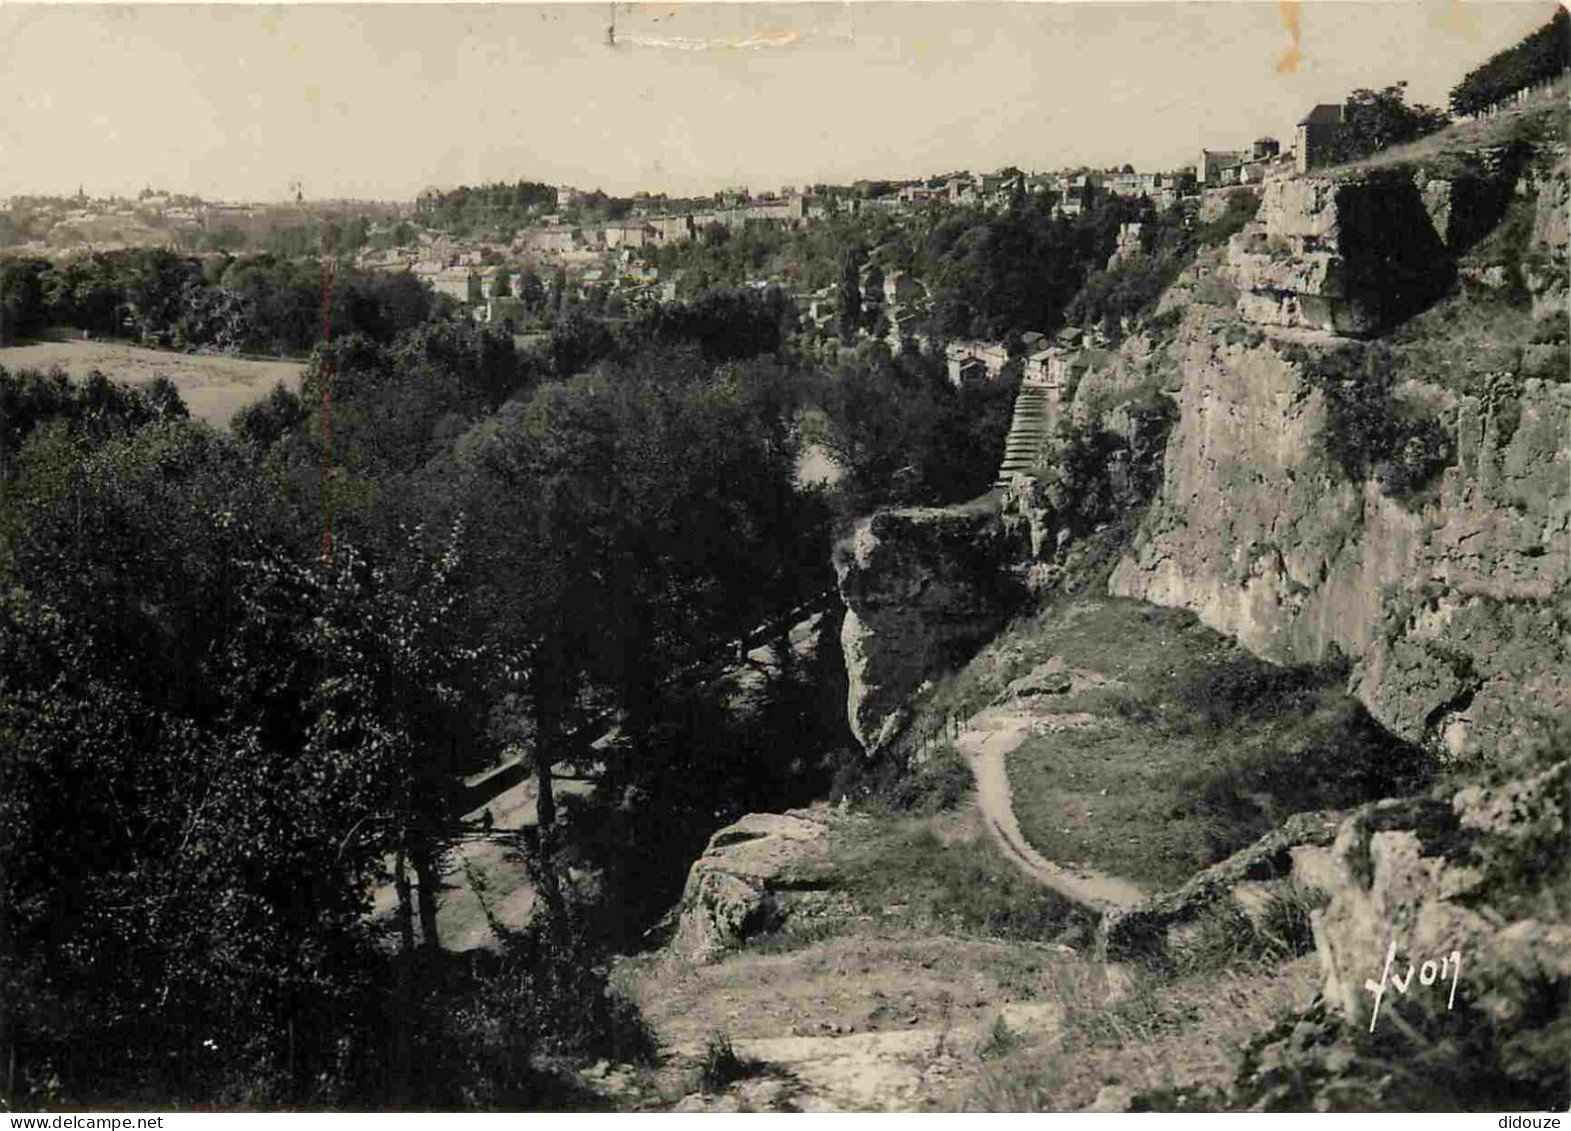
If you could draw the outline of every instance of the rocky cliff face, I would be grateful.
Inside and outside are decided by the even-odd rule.
[[[1449,287],[1456,275],[1457,259],[1498,224],[1515,196],[1546,192],[1542,214],[1552,213],[1556,176],[1536,177],[1536,171],[1552,161],[1529,146],[1485,148],[1445,170],[1380,169],[1269,182],[1263,186],[1257,217],[1229,242],[1226,272],[1240,291],[1238,317],[1252,323],[1356,335],[1376,333],[1427,307]],[[1561,189],[1559,247],[1564,248],[1563,168],[1558,179]],[[1553,243],[1557,234],[1542,230],[1539,238]]]
[[[1503,368],[1466,385],[1404,373],[1389,410],[1429,413],[1455,445],[1448,466],[1430,491],[1398,499],[1378,474],[1346,475],[1326,455],[1335,393],[1312,370],[1343,341],[1324,330],[1373,327],[1385,316],[1357,297],[1358,271],[1348,266],[1349,216],[1412,209],[1432,225],[1430,249],[1481,237],[1454,213],[1461,196],[1485,192],[1458,180],[1428,193],[1440,228],[1431,222],[1412,177],[1391,188],[1397,203],[1374,203],[1372,181],[1350,188],[1312,179],[1267,186],[1259,230],[1236,237],[1218,273],[1242,288],[1236,313],[1250,328],[1210,307],[1186,305],[1174,349],[1179,417],[1166,448],[1163,485],[1134,545],[1113,573],[1112,592],[1190,609],[1268,659],[1314,661],[1335,646],[1357,660],[1353,686],[1375,716],[1405,738],[1440,740],[1457,756],[1491,751],[1506,737],[1571,708],[1571,385],[1566,374],[1524,377],[1520,362],[1536,345],[1502,356]],[[1550,317],[1566,278],[1564,154],[1517,197],[1531,202],[1533,226],[1522,261],[1536,307]],[[1297,241],[1276,261],[1260,248],[1262,239]]]
[[[1571,809],[1571,769],[1562,740],[1518,758],[1521,748],[1502,752],[1503,765],[1463,789],[1440,787],[1424,796],[1378,801],[1347,815],[1328,844],[1320,821],[1272,834],[1259,848],[1312,834],[1315,847],[1299,848],[1267,870],[1277,885],[1310,884],[1321,906],[1309,914],[1323,981],[1321,996],[1249,1043],[1232,1084],[1214,1092],[1204,1088],[1135,1097],[1132,1110],[1563,1110],[1569,1100],[1565,1056],[1571,997],[1571,925],[1568,921],[1566,840]],[[1169,938],[1181,933],[1161,913],[1190,910],[1177,897],[1197,898],[1221,889],[1207,907],[1247,911],[1248,888],[1223,865],[1202,874],[1170,898],[1114,924],[1110,947],[1166,925]]]
[[[840,592],[847,610],[841,635],[848,676],[847,712],[854,735],[870,755],[881,751],[900,733],[907,700],[923,681],[953,666],[997,632],[1018,602],[1018,585],[1007,569],[1009,541],[995,507],[919,508],[879,513],[862,520],[834,555]]]

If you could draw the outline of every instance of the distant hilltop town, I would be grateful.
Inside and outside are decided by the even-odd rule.
[[[409,272],[429,282],[436,291],[476,307],[476,318],[500,326],[522,324],[524,303],[518,292],[531,265],[567,271],[581,292],[604,287],[625,298],[668,301],[677,297],[676,283],[643,259],[652,250],[759,223],[797,229],[828,218],[877,212],[907,216],[936,205],[1002,211],[1019,198],[1044,198],[1055,218],[1079,218],[1104,197],[1144,198],[1161,211],[1211,189],[1258,184],[1269,178],[1291,176],[1327,162],[1341,106],[1315,106],[1297,126],[1292,146],[1285,151],[1277,139],[1265,137],[1240,150],[1200,150],[1195,165],[1160,171],[1138,171],[1130,165],[1106,170],[1077,169],[1040,173],[1008,168],[992,172],[960,171],[901,181],[864,180],[845,186],[790,187],[756,194],[743,187],[726,189],[711,198],[677,201],[641,194],[625,202],[571,186],[520,185],[422,194],[413,215],[430,226],[412,244],[362,251],[357,262],[366,269]],[[925,312],[925,295],[918,281],[896,276],[884,281],[891,342],[909,337]],[[522,205],[529,219],[505,243],[464,233],[461,218],[475,214],[484,223]],[[949,360],[954,379],[981,369],[997,374],[999,350],[984,344],[960,345]],[[807,322],[826,327],[836,318],[834,287],[795,296]],[[1121,234],[1125,242],[1138,239],[1138,224]],[[499,275],[511,276],[498,288]]]
[[[1264,135],[1225,149],[1197,148],[1194,163],[1162,170],[1068,168],[1050,172],[959,170],[912,179],[793,186],[757,193],[736,185],[697,199],[640,192],[624,199],[573,186],[524,181],[423,191],[413,202],[311,201],[297,181],[283,203],[224,203],[146,188],[135,198],[17,196],[0,213],[0,255],[67,261],[134,248],[159,249],[194,258],[257,255],[293,260],[327,257],[366,273],[411,276],[482,325],[514,335],[542,332],[565,306],[581,302],[612,319],[700,293],[718,282],[700,263],[704,249],[760,231],[776,242],[825,222],[855,221],[870,231],[884,218],[900,223],[944,209],[967,209],[998,217],[1020,203],[1056,222],[1095,222],[1112,215],[1117,237],[1108,267],[1149,252],[1149,222],[1180,206],[1202,222],[1217,218],[1229,195],[1351,159],[1402,137],[1423,136],[1451,120],[1433,107],[1406,106],[1401,83],[1381,91],[1356,91],[1345,104],[1314,104],[1293,125],[1290,141]],[[804,329],[827,350],[862,337],[942,352],[955,384],[998,377],[1009,360],[1043,372],[1060,341],[1001,342],[933,333],[934,281],[884,263],[859,262],[851,276],[765,264],[762,255],[726,285],[784,292]],[[1477,69],[1452,93],[1453,110],[1461,119],[1495,114],[1558,89],[1560,55],[1517,59],[1540,39],[1554,47],[1567,35],[1563,14],[1539,35]]]
[[[0,246],[11,253],[64,260],[132,247],[152,247],[196,257],[262,253],[288,259],[328,254],[365,272],[409,275],[423,282],[480,323],[507,334],[526,334],[541,327],[543,306],[559,306],[562,295],[602,311],[627,313],[675,300],[698,286],[663,249],[696,242],[713,244],[756,226],[794,232],[829,220],[917,217],[932,209],[959,208],[998,214],[1027,200],[1056,220],[1076,221],[1112,197],[1136,203],[1151,214],[1332,163],[1343,106],[1315,105],[1296,123],[1290,146],[1264,136],[1236,149],[1199,149],[1194,164],[1165,170],[1105,169],[958,171],[905,180],[862,180],[849,185],[790,186],[759,193],[733,186],[702,198],[675,199],[644,193],[618,199],[598,190],[525,181],[423,192],[413,203],[310,202],[297,182],[285,202],[235,204],[146,189],[134,199],[15,197],[0,215]],[[955,384],[998,378],[1010,357],[1000,341],[934,341],[928,332],[935,305],[927,282],[903,271],[876,271],[863,262],[856,277],[866,322],[855,336],[878,338],[895,350],[907,343],[940,351]],[[841,286],[809,286],[762,272],[747,282],[755,289],[783,288],[805,328],[831,349],[845,318]],[[1043,339],[1014,344],[1029,371],[1045,370],[1065,343]],[[1113,262],[1141,252],[1144,243],[1139,221],[1120,224]]]

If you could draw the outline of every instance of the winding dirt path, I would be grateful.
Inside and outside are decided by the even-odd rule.
[[[1042,717],[1000,708],[987,708],[970,718],[955,743],[967,760],[976,782],[978,806],[989,831],[1007,858],[1027,875],[1071,900],[1099,911],[1122,911],[1141,901],[1147,894],[1134,882],[1089,868],[1068,868],[1044,858],[1029,845],[1021,831],[1013,807],[1005,757],[1034,733],[1034,724],[1044,721]]]

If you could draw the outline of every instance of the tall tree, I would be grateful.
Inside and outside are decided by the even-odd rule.
[[[862,296],[859,277],[862,257],[858,248],[846,248],[841,255],[839,287],[838,291],[840,336],[844,342],[853,341],[862,321]]]
[[[1337,129],[1332,148],[1334,158],[1339,161],[1355,160],[1394,146],[1407,143],[1442,129],[1449,123],[1449,117],[1444,111],[1421,104],[1407,105],[1406,100],[1406,81],[1377,90],[1357,89],[1344,102],[1342,122]]]

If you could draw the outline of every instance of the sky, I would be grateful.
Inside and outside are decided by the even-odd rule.
[[[283,200],[298,181],[309,199],[409,200],[426,188],[526,180],[629,193],[706,194],[731,185],[763,189],[1018,166],[1029,170],[1124,165],[1151,171],[1194,163],[1199,148],[1238,148],[1265,134],[1290,142],[1295,121],[1317,102],[1340,102],[1351,90],[1407,80],[1410,99],[1444,107],[1449,88],[1473,67],[1551,18],[1549,0],[1305,0],[1205,0],[1196,3],[1034,2],[615,4],[616,46],[605,44],[610,4],[29,5],[0,0],[0,193],[133,195],[145,186],[222,200]]]

